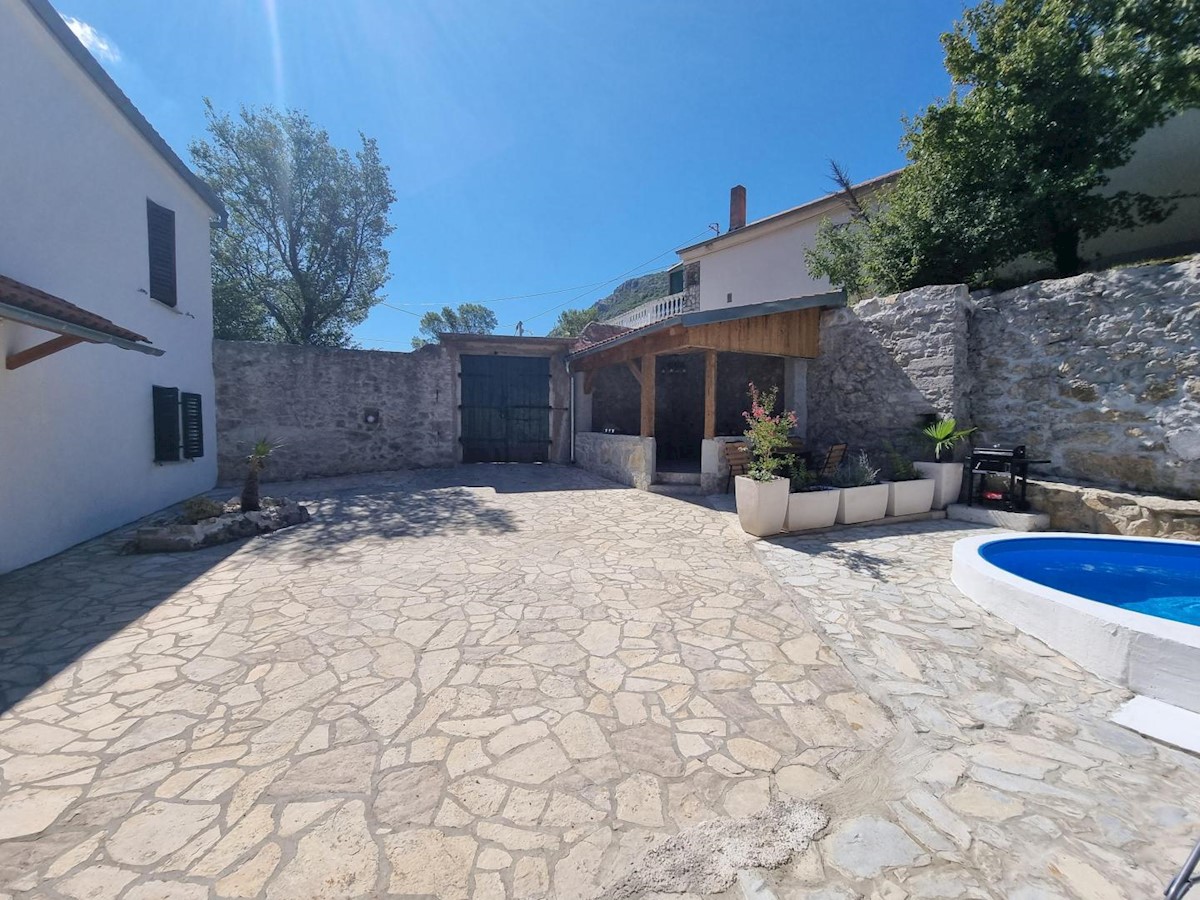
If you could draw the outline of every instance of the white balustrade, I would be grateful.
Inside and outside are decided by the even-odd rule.
[[[608,324],[613,324],[630,328],[639,328],[692,311],[696,308],[697,304],[693,299],[690,303],[685,291],[650,301],[604,321]]]

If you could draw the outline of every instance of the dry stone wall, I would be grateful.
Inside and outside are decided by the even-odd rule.
[[[808,364],[808,445],[820,454],[831,444],[845,442],[855,451],[865,448],[877,464],[886,463],[889,445],[910,455],[919,451],[917,437],[923,418],[933,413],[965,419],[968,413],[968,321],[970,298],[965,285],[926,287],[892,297],[867,299],[850,308],[825,311],[821,320],[820,355]]]
[[[649,489],[655,475],[655,439],[624,435],[584,432],[576,435],[575,452],[576,463],[582,468],[616,482],[645,490]]]
[[[1176,499],[1137,493],[1121,492],[1093,486],[1030,479],[1028,497],[1035,508],[1049,514],[1051,530],[1195,540],[1200,540],[1200,501]]]
[[[1044,474],[1181,498],[1200,494],[1200,256],[1174,265],[1128,268],[1038,283],[993,295],[975,298],[970,327],[970,356],[974,379],[970,400],[971,416],[982,442],[1023,443],[1052,462],[1041,470]]]
[[[1180,498],[1200,497],[1200,256],[1176,264],[1127,268],[1037,283],[1001,293],[969,295],[965,286],[929,287],[823,314],[820,356],[809,364],[808,440],[819,449],[839,440],[879,453],[888,441],[903,449],[911,446],[922,414],[952,415],[979,428],[975,444],[1022,443],[1052,463],[1038,470],[1046,476]]]
[[[223,484],[241,479],[248,448],[263,435],[282,444],[262,476],[267,481],[454,464],[456,458],[453,366],[442,346],[432,345],[412,353],[348,350],[219,340],[214,342],[214,366],[217,388],[217,440],[219,479]]]

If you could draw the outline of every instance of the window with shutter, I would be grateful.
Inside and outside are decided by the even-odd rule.
[[[179,389],[171,387],[153,386],[154,458],[156,462],[180,461],[181,443],[179,405],[180,401]]]
[[[675,294],[683,292],[684,288],[684,270],[682,268],[669,272],[669,294]]]
[[[172,307],[177,305],[176,268],[175,217],[174,211],[147,199],[150,294],[152,298]]]
[[[180,402],[182,425],[182,449],[183,457],[187,459],[194,459],[204,457],[204,448],[202,414],[202,399],[200,394],[183,392],[180,396]]]

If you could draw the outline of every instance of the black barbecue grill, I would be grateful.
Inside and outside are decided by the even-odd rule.
[[[1024,512],[1030,507],[1026,498],[1028,469],[1030,465],[1048,463],[1049,460],[1029,459],[1024,445],[1005,447],[997,446],[974,448],[967,460],[968,474],[967,504]]]

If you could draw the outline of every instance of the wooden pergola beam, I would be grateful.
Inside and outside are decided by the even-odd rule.
[[[73,346],[77,344],[87,342],[83,338],[67,335],[61,335],[6,357],[6,369],[14,370]]]
[[[717,373],[717,351],[708,349],[705,353],[704,413],[704,428],[703,435],[706,440],[716,437],[716,395]]]
[[[819,350],[819,327],[821,310],[814,307],[773,314],[692,326],[677,325],[665,330],[651,333],[585,357],[573,363],[575,371],[586,371],[627,363],[644,356],[702,350],[800,358],[816,358]]]
[[[630,360],[626,362],[628,369],[640,386],[642,383],[642,374],[639,365]]]
[[[667,352],[675,352],[685,348],[686,329],[681,326],[675,326],[667,330],[657,332],[581,359],[571,365],[577,371],[585,371],[620,365],[636,360],[648,354],[655,355]]]
[[[641,357],[641,397],[640,401],[641,423],[640,433],[642,437],[653,437],[655,429],[656,377],[656,359],[652,354]]]

